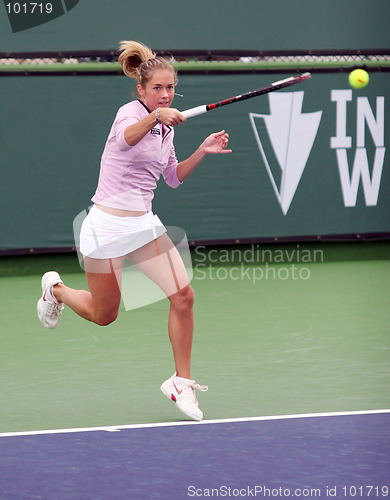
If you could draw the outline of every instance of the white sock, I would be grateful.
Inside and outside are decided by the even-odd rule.
[[[54,285],[50,288],[49,293],[50,297],[52,298],[55,303],[60,304],[61,304],[61,303],[55,296],[53,292],[53,287],[56,285]],[[62,283],[61,281],[60,283]],[[58,284],[57,282],[56,284]]]
[[[176,381],[178,381],[180,383],[185,383],[192,380],[193,379],[191,379],[180,377],[176,375],[175,377]]]

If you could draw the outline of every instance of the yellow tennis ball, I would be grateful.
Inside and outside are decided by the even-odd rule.
[[[365,70],[361,69],[356,69],[350,73],[349,76],[349,83],[353,88],[358,89],[365,87],[369,82],[369,76],[367,72]]]

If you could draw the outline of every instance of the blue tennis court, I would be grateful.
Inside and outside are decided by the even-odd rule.
[[[0,439],[1,485],[0,498],[5,500],[24,498],[68,500],[92,499],[97,500],[134,499],[176,499],[218,497],[263,498],[305,497],[310,498],[386,498],[389,494],[390,409],[381,411],[341,413],[211,421],[199,423],[186,422],[84,429],[76,429],[29,433],[2,434]]]

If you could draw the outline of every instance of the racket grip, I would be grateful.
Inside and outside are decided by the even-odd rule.
[[[207,112],[207,107],[206,105],[203,105],[192,108],[189,109],[181,112],[187,118],[191,118]]]

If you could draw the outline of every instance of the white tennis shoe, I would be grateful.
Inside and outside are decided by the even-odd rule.
[[[186,379],[178,379],[175,374],[163,383],[160,388],[163,393],[176,404],[177,408],[190,418],[197,421],[201,421],[203,417],[203,413],[199,408],[199,404],[195,395],[195,389],[202,391],[207,391],[208,387],[197,384],[194,380]]]
[[[37,304],[37,310],[39,319],[43,326],[49,329],[53,329],[57,327],[61,316],[64,305],[56,299],[52,293],[52,287],[59,283],[63,283],[58,273],[54,271],[51,271],[44,274],[41,281],[42,295]]]

